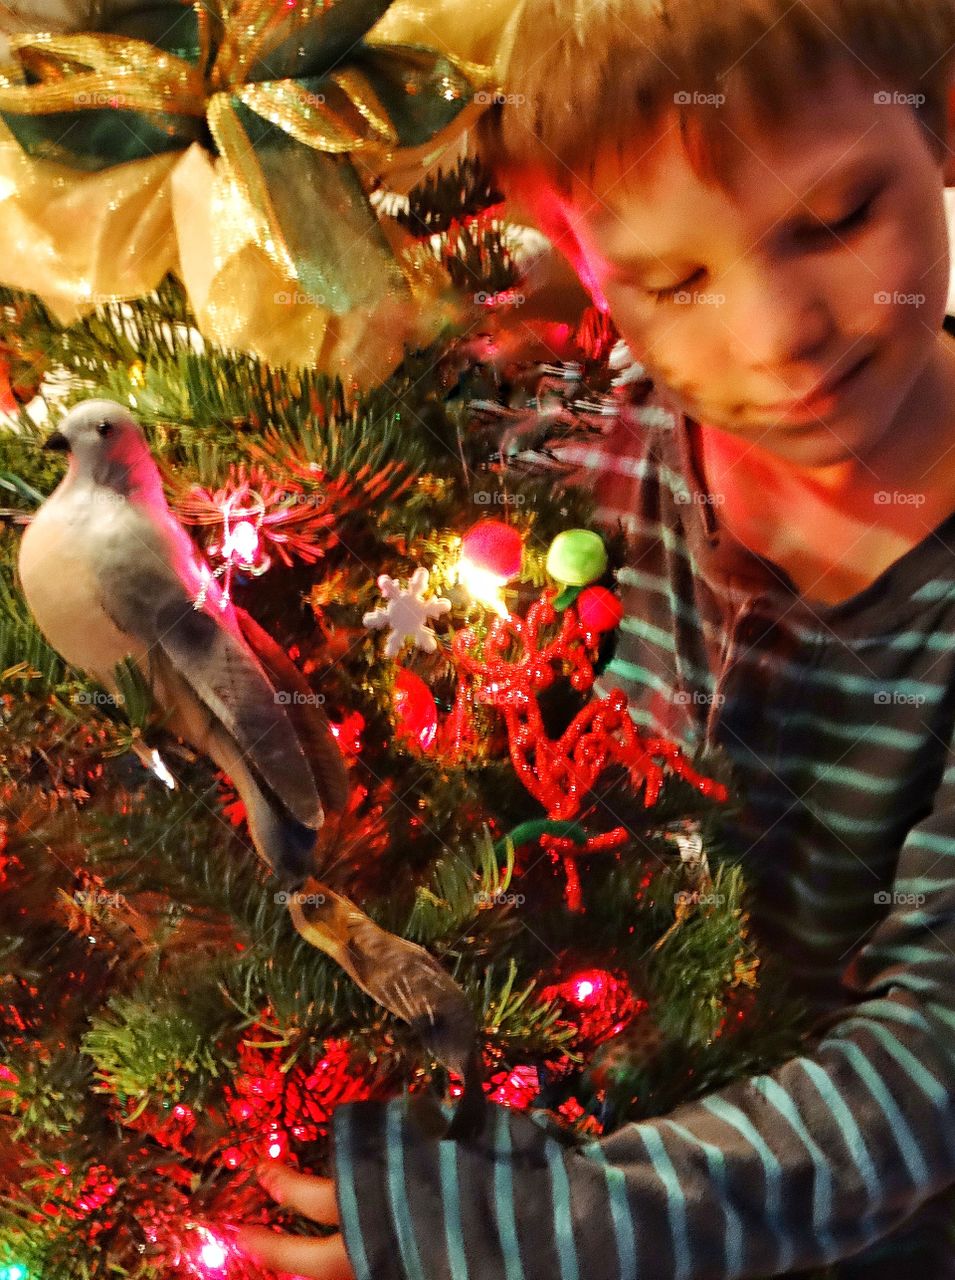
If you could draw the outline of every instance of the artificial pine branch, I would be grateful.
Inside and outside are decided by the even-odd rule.
[[[478,156],[466,156],[460,158],[449,171],[439,168],[435,174],[430,174],[409,193],[407,209],[396,212],[396,220],[415,236],[423,237],[446,231],[455,222],[474,217],[503,202],[503,196],[486,164]]]

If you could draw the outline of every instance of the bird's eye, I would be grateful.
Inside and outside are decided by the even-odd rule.
[[[100,437],[108,437],[112,432],[113,428],[113,424],[106,420],[99,422],[97,427],[97,431]]]

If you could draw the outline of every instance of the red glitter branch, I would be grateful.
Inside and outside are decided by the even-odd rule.
[[[684,779],[702,793],[722,803],[727,799],[727,787],[693,770],[677,744],[661,738],[646,738],[638,733],[629,714],[627,695],[617,688],[604,698],[590,700],[576,715],[558,739],[547,736],[536,695],[553,683],[559,671],[567,672],[572,687],[581,692],[592,687],[599,634],[585,629],[573,604],[561,612],[559,631],[549,641],[541,642],[541,630],[552,625],[559,616],[551,603],[557,591],[551,587],[530,607],[524,620],[513,615],[493,619],[479,655],[474,652],[477,639],[471,628],[458,633],[453,644],[455,659],[475,682],[474,698],[500,709],[506,726],[512,763],[522,782],[553,820],[571,820],[579,815],[583,801],[605,769],[613,763],[626,768],[635,791],[644,786],[644,806],[654,806],[668,771]],[[583,845],[565,836],[544,834],[541,843],[564,857],[572,903],[579,910],[579,882],[571,854],[580,855],[618,847],[629,838],[627,828],[619,826],[608,832],[586,837]],[[517,643],[522,653],[514,660],[505,656]]]

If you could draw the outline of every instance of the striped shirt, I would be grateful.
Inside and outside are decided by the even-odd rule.
[[[627,563],[617,574],[625,610],[616,651],[594,690],[625,689],[636,725],[685,746],[722,748],[734,764],[743,801],[731,839],[753,892],[752,926],[757,941],[781,954],[815,1018],[805,1054],[650,1120],[633,1122],[579,1149],[562,1145],[530,1114],[493,1105],[484,1137],[468,1145],[439,1140],[442,1107],[421,1095],[344,1105],[333,1116],[335,1172],[343,1235],[357,1280],[708,1280],[791,1275],[837,1262],[839,1280],[897,1280],[905,1268],[918,1267],[918,1280],[955,1277],[947,1228],[955,1213],[955,511],[854,597],[829,606],[803,596],[779,565],[753,554],[723,530],[698,466],[697,428],[659,392],[616,422],[599,445],[563,450],[597,492],[600,519],[629,533]]]

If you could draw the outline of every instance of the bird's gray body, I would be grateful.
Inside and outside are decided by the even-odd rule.
[[[149,645],[119,627],[103,606],[105,560],[114,558],[116,542],[123,543],[128,528],[147,521],[137,520],[135,512],[118,512],[119,501],[101,503],[89,484],[68,475],[29,524],[21,541],[19,569],[24,592],[37,624],[53,646],[75,668],[89,672],[106,688],[115,689],[114,668],[128,654],[134,655],[139,666],[148,666]],[[91,504],[96,503],[95,518],[91,518]]]
[[[20,544],[19,573],[24,595],[44,636],[70,664],[93,675],[105,688],[117,692],[115,667],[129,656],[135,660],[164,716],[165,727],[208,755],[230,777],[244,804],[253,844],[286,889],[308,891],[289,900],[290,916],[301,934],[335,960],[370,996],[419,1031],[439,1058],[465,1079],[465,1092],[452,1128],[462,1135],[479,1125],[485,1107],[473,1012],[459,987],[425,948],[385,931],[348,899],[315,878],[319,834],[330,814],[342,815],[348,804],[347,774],[329,723],[306,681],[282,649],[248,614],[227,602],[166,503],[159,474],[141,430],[123,407],[108,401],[88,401],[73,409],[47,444],[70,452],[69,472],[31,521]]]
[[[255,650],[255,639],[269,640],[239,609],[223,603],[221,591],[198,560],[190,539],[169,511],[155,466],[137,425],[110,402],[91,402],[74,411],[93,422],[114,420],[113,429],[128,436],[93,440],[83,417],[73,431],[78,437],[69,472],[24,532],[18,565],[24,593],[41,631],[70,664],[93,675],[106,688],[117,692],[115,668],[128,655],[135,660],[166,718],[166,727],[208,755],[231,777],[245,803],[254,844],[289,888],[301,883],[315,868],[311,855],[324,819],[322,788],[332,808],[341,808],[348,793],[343,766],[319,707],[308,708],[313,734],[322,740],[318,759],[308,758],[288,711],[287,680],[301,677],[275,645],[270,679]],[[204,588],[204,606],[195,606]],[[119,456],[108,456],[111,443]]]

